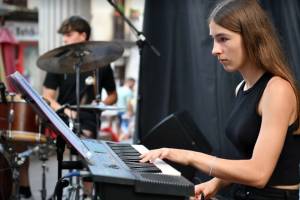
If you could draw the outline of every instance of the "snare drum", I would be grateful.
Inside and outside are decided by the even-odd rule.
[[[1,200],[5,200],[10,199],[10,198],[12,194],[13,183],[12,172],[10,161],[8,155],[3,149],[2,145],[0,144],[0,183],[0,198]]]
[[[16,95],[9,95],[5,98],[7,99],[7,103],[0,103],[0,130],[2,137],[5,135],[5,137],[13,141],[15,137],[17,140],[22,142],[22,135],[24,135],[24,142],[28,142],[29,138],[33,138],[35,143],[35,138],[39,138],[41,136],[32,137],[32,134],[36,134],[39,135],[39,120],[36,114],[31,105]]]

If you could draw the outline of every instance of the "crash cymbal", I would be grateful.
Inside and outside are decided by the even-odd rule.
[[[79,63],[81,56],[82,58],[82,62],[79,66],[81,72],[91,71],[97,68],[100,68],[108,65],[108,64],[122,56],[124,49],[120,44],[115,42],[94,41],[85,42],[72,44],[63,46],[49,51],[44,54],[38,58],[37,63],[39,68],[48,72],[55,73],[75,73],[74,65]]]

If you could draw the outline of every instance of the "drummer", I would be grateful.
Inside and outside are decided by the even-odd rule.
[[[47,73],[43,86],[43,97],[50,101],[50,105],[55,111],[59,110],[62,106],[67,104],[72,105],[76,104],[76,73],[68,74],[61,74]],[[78,16],[72,16],[63,22],[58,30],[58,33],[62,34],[64,44],[73,44],[88,41],[90,37],[91,28],[88,22],[84,19]],[[98,74],[99,79],[97,84],[99,89],[98,93],[101,94],[102,87],[107,91],[107,97],[102,102],[107,105],[114,104],[117,100],[117,92],[112,69],[110,65],[98,68],[99,73]],[[96,80],[94,71],[89,71],[80,73],[80,98],[81,104],[90,104],[94,100],[97,93],[95,90],[95,80]],[[97,131],[96,114],[86,111],[80,111],[80,126],[81,128],[80,132],[86,137],[93,138],[97,138]],[[68,108],[64,108],[63,112],[69,119],[76,119],[76,113]]]
[[[95,83],[96,82],[95,73],[94,71],[85,72],[80,74],[80,104],[90,104],[94,100],[95,100],[96,93],[100,94],[103,87],[107,93],[107,97],[101,101],[106,105],[113,105],[117,100],[117,95],[115,82],[112,69],[110,65],[98,68],[98,83]],[[76,105],[76,74],[59,74],[47,73],[43,86],[43,97],[47,99],[50,103],[50,106],[56,111],[60,110],[62,106],[67,104],[72,105]],[[91,30],[89,23],[84,19],[78,16],[72,16],[63,22],[58,30],[58,33],[63,35],[63,41],[65,45],[89,41]],[[85,137],[92,138],[96,138],[98,130],[96,119],[97,118],[95,113],[86,111],[80,111],[80,133]],[[76,119],[76,112],[67,108],[63,109],[63,114],[67,117],[66,122],[70,119]],[[91,195],[91,185],[88,186],[86,182],[84,185],[84,194]],[[99,91],[97,93],[95,89],[99,87]],[[98,87],[95,87],[95,84],[98,84]]]

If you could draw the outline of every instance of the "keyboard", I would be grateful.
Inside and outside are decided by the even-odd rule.
[[[153,163],[140,163],[139,160],[140,160],[139,156],[149,150],[142,145],[135,145],[88,139],[84,139],[83,142],[93,154],[91,159],[93,164],[89,164],[88,167],[92,175],[92,179],[96,186],[96,193],[100,198],[102,200],[117,199],[121,197],[127,199],[139,199],[143,200],[148,199],[157,199],[161,200],[178,199],[185,199],[194,194],[194,185],[182,176],[180,172],[159,158]]]

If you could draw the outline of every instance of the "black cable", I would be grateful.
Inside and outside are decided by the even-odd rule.
[[[53,195],[51,196],[49,200],[56,200],[57,194],[59,189],[63,190],[63,188],[67,187],[69,185],[69,181],[66,179],[64,178],[66,177],[63,177],[57,181],[55,187]]]

